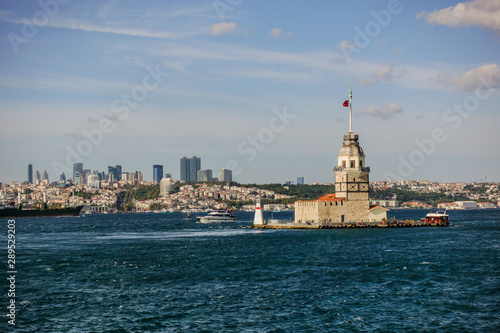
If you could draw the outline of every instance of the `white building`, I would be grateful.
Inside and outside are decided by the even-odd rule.
[[[477,202],[473,201],[456,201],[455,204],[457,205],[458,209],[477,209],[478,207]]]
[[[93,188],[100,188],[100,183],[99,176],[96,174],[92,174],[87,177],[87,185],[88,185]]]
[[[167,195],[171,191],[174,189],[174,182],[172,178],[162,178],[160,181],[160,196]]]

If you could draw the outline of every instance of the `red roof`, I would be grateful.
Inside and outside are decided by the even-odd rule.
[[[325,201],[329,202],[338,201],[343,201],[347,199],[343,197],[338,198],[334,195],[336,194],[326,194],[315,200],[299,200],[296,202],[310,202]]]

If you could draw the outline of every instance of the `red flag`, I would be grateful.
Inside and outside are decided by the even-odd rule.
[[[348,107],[349,105],[349,101],[347,100],[345,101],[344,101],[343,105],[344,107]]]

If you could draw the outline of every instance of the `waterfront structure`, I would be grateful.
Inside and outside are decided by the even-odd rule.
[[[200,182],[204,182],[213,181],[212,172],[212,170],[208,169],[204,170],[201,170],[197,171],[197,181]]]
[[[258,226],[262,226],[264,223],[263,214],[262,216],[261,202],[259,198],[256,203],[255,211],[254,220],[253,224]]]
[[[33,167],[31,163],[28,166],[28,183],[33,184]]]
[[[83,170],[83,163],[79,162],[77,163],[73,163],[73,181],[75,181],[76,177],[76,173],[78,172],[82,172]]]
[[[180,161],[180,179],[181,181],[190,182],[197,182],[197,173],[201,168],[201,158],[194,156],[191,158],[183,157]]]
[[[386,208],[395,208],[399,207],[399,201],[395,200],[370,200],[370,205],[373,206],[378,206]]]
[[[227,182],[232,182],[232,171],[228,169],[224,168],[220,170],[220,181]]]
[[[380,221],[386,218],[387,209],[380,207],[370,207],[369,196],[369,178],[370,168],[366,166],[364,152],[359,143],[359,136],[352,131],[352,91],[350,88],[349,95],[349,101],[346,101],[344,105],[348,103],[349,109],[349,133],[343,137],[343,143],[338,155],[338,164],[333,169],[335,177],[335,194],[326,194],[316,200],[308,201],[299,201],[295,202],[295,223],[304,223],[319,226],[335,224],[346,224],[376,222]]]
[[[160,165],[156,164],[158,165],[153,165],[153,180],[157,182],[158,184],[161,180],[163,175],[163,165]]]
[[[303,185],[304,183],[304,177],[297,177],[297,185]]]

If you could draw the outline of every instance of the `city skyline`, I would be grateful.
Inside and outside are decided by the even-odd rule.
[[[141,4],[124,1],[54,2],[5,2],[0,5],[1,53],[0,77],[1,157],[0,182],[26,181],[26,165],[32,164],[34,169],[48,172],[49,180],[57,180],[63,171],[68,178],[73,175],[72,164],[79,161],[103,171],[112,163],[118,163],[126,170],[143,170],[145,179],[153,179],[151,165],[158,164],[178,178],[179,159],[183,156],[203,156],[204,165],[232,170],[235,181],[242,183],[277,183],[303,176],[310,183],[333,183],[336,157],[348,128],[348,111],[343,105],[352,83],[353,131],[359,135],[359,143],[368,153],[366,161],[372,168],[371,179],[424,179],[447,182],[499,181],[500,149],[495,143],[500,141],[498,107],[500,99],[500,32],[499,28],[500,1],[361,1],[312,3],[300,0],[294,2],[234,1],[166,3],[159,0]]]

